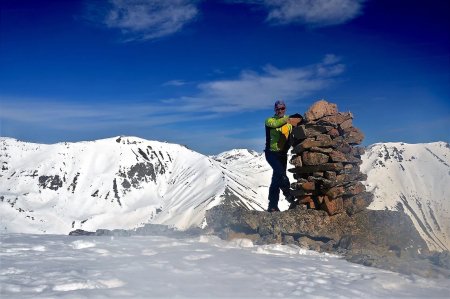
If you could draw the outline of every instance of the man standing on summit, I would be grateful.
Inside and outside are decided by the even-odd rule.
[[[290,118],[285,115],[286,110],[286,106],[284,102],[280,100],[276,100],[274,107],[275,115],[266,119],[265,124],[266,139],[265,154],[266,160],[273,169],[273,173],[270,187],[269,188],[269,200],[268,211],[271,212],[280,211],[278,207],[279,195],[281,189],[288,202],[293,202],[294,198],[290,193],[290,183],[286,174],[287,164],[287,153],[290,147],[290,135],[292,131],[292,127],[297,125],[301,120],[301,118]]]

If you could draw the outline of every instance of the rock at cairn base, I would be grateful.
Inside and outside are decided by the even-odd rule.
[[[304,122],[293,129],[294,148],[290,163],[295,167],[289,170],[294,173],[294,177],[297,181],[291,184],[293,194],[297,200],[291,205],[291,209],[300,204],[304,204],[311,208],[324,210],[330,215],[346,212],[350,215],[365,209],[373,199],[371,194],[365,191],[365,187],[360,181],[365,180],[367,176],[360,172],[361,156],[364,152],[364,148],[359,146],[364,137],[363,133],[352,125],[353,115],[349,112],[338,112],[337,105],[324,100],[320,100],[312,105],[306,113]]]

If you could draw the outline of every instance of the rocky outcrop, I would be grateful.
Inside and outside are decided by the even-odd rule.
[[[293,243],[300,242],[303,237],[318,241],[317,245],[326,249],[330,246],[348,249],[358,249],[374,247],[378,250],[393,251],[398,255],[405,254],[413,256],[427,250],[427,246],[414,228],[409,217],[400,212],[392,211],[377,211],[367,210],[352,216],[344,213],[330,217],[323,211],[307,209],[300,207],[278,213],[269,213],[257,211],[252,211],[241,208],[236,208],[226,205],[221,205],[213,208],[206,213],[206,219],[209,228],[217,232],[224,233],[231,231],[250,235],[257,234],[257,243],[282,243],[287,237]]]
[[[154,224],[145,224],[144,226],[129,230],[123,229],[115,229],[111,230],[107,229],[98,229],[94,232],[95,231],[88,231],[80,229],[73,230],[68,234],[71,236],[121,236],[125,237],[132,236],[146,236],[150,235],[155,236],[180,237],[193,236],[199,236],[203,231],[199,228],[191,228],[183,231],[177,230],[166,225]]]
[[[402,212],[365,210],[351,216],[346,213],[341,213],[330,217],[325,211],[309,209],[302,205],[286,211],[273,213],[257,211],[252,211],[239,207],[233,207],[229,205],[219,205],[206,212],[206,219],[210,232],[224,239],[245,238],[251,239],[255,244],[268,244],[273,243],[292,244],[313,250],[343,255],[348,261],[408,274],[415,274],[426,277],[443,277],[450,278],[450,266],[448,253],[429,253],[426,244],[415,229],[409,217]]]
[[[293,155],[290,163],[295,167],[289,170],[294,173],[294,177],[297,181],[290,185],[293,189],[292,194],[298,199],[290,208],[303,203],[309,208],[325,210],[330,215],[338,214],[345,211],[349,214],[353,214],[363,210],[372,202],[372,195],[365,191],[365,186],[360,182],[368,178],[360,172],[361,156],[364,152],[364,148],[356,145],[361,143],[364,137],[363,133],[352,125],[353,115],[349,112],[344,113],[338,112],[337,105],[322,100],[313,104],[305,114],[305,119],[301,124],[293,129],[292,135],[294,142]]]

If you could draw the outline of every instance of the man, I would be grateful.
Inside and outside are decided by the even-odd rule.
[[[290,118],[285,115],[286,110],[286,106],[284,102],[280,100],[275,102],[274,109],[275,115],[266,119],[265,123],[266,139],[265,156],[267,161],[273,170],[272,180],[269,189],[269,202],[268,211],[271,212],[280,211],[278,207],[279,195],[279,191],[282,191],[288,202],[293,202],[294,198],[290,193],[290,183],[286,174],[287,162],[287,153],[291,145],[290,142],[290,136],[293,126],[296,126],[301,120],[301,118]]]

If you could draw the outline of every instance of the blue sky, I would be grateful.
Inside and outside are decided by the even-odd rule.
[[[287,103],[288,113],[304,113],[311,104],[320,98],[336,103],[340,111],[351,111],[354,115],[354,124],[366,134],[365,145],[381,142],[398,142],[417,143],[450,140],[450,1],[440,0],[421,1],[401,0],[247,0],[176,0],[46,1],[0,0],[0,135],[40,143],[91,140],[129,134],[147,139],[178,143],[205,154],[214,154],[234,148],[246,148],[262,151],[264,146],[264,119],[273,114],[273,102],[281,98]]]

